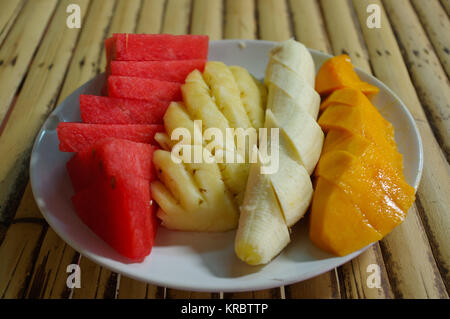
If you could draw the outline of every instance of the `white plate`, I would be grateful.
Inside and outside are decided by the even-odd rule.
[[[179,232],[169,231],[160,226],[152,253],[141,263],[130,263],[119,255],[82,223],[75,213],[70,201],[73,191],[65,166],[72,154],[59,152],[57,135],[55,128],[60,121],[80,121],[78,98],[80,94],[99,94],[104,81],[104,75],[99,75],[79,88],[60,104],[46,121],[36,139],[31,158],[30,173],[33,192],[38,205],[45,218],[58,235],[76,250],[93,261],[114,271],[135,279],[166,287],[196,291],[216,292],[221,291],[226,292],[256,290],[277,287],[301,281],[318,275],[334,268],[350,260],[360,254],[362,250],[344,257],[335,257],[316,248],[308,239],[306,221],[301,221],[294,229],[292,242],[279,256],[266,266],[256,267],[246,265],[236,257],[233,249],[234,231],[216,234]],[[403,103],[382,83],[375,78],[358,70],[358,73],[363,80],[380,87],[380,93],[372,100],[383,116],[393,123],[400,152],[404,155],[404,169],[407,182],[417,188],[422,170],[422,147],[419,133],[412,117]],[[231,65],[242,65],[259,79],[263,79],[268,57],[268,53],[274,42],[225,40],[210,43],[209,60],[219,60]],[[311,50],[317,69],[328,56],[317,51]]]

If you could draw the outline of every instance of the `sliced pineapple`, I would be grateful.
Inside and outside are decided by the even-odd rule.
[[[154,153],[153,159],[159,180],[152,184],[152,196],[161,208],[158,213],[158,217],[162,220],[162,224],[168,228],[178,230],[201,231],[225,231],[237,227],[239,213],[232,200],[231,196],[223,183],[217,163],[176,163],[172,161],[170,152],[159,150]]]
[[[166,227],[172,229],[192,231],[223,231],[236,228],[239,217],[238,207],[242,202],[250,167],[250,163],[222,163],[217,161],[215,156],[221,153],[226,154],[236,153],[239,139],[245,137],[246,129],[254,127],[246,111],[246,104],[261,115],[266,95],[264,86],[246,73],[241,77],[242,69],[235,76],[230,69],[222,63],[207,62],[205,76],[196,70],[189,75],[182,87],[183,102],[171,102],[165,114],[164,119],[165,133],[158,133],[155,138],[163,149],[155,152],[153,159],[159,180],[152,184],[152,196],[159,205],[158,216]],[[206,137],[204,133],[211,128],[218,128],[224,139],[228,129],[236,126],[241,129],[224,144],[217,145],[209,150],[211,139]],[[173,161],[170,155],[182,155],[193,159],[194,147],[213,162],[192,163]],[[182,134],[180,128],[190,133],[191,139],[176,141],[171,138],[179,138]],[[245,106],[240,96],[247,96]],[[248,160],[249,153],[245,152],[243,160]],[[202,126],[196,125],[196,120],[202,120]],[[201,134],[200,139],[192,138]],[[257,136],[253,141],[256,145]]]
[[[265,86],[258,85],[257,81],[246,69],[239,66],[230,66],[229,69],[230,69],[239,89],[240,93],[240,97],[243,105],[246,111],[246,113],[253,127],[257,129],[261,128],[264,124],[265,96],[266,96],[265,91],[266,91]]]

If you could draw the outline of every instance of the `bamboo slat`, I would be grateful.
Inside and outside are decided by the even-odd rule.
[[[99,64],[104,45],[103,41],[106,35],[104,30],[108,30],[115,7],[116,1],[92,1],[92,3],[84,24],[80,38],[77,45],[62,89],[57,104],[64,100],[70,93],[100,72],[100,68]]]
[[[354,0],[353,3],[362,26],[366,22],[367,16],[366,8],[368,4],[374,3],[381,7],[382,29],[370,29],[364,26],[362,30],[366,41],[372,66],[377,77],[384,82],[400,96],[412,113],[421,132],[425,156],[425,162],[421,185],[419,189],[419,204],[424,207],[421,192],[426,193],[426,200],[435,200],[426,204],[429,211],[444,217],[449,208],[445,209],[447,200],[442,197],[450,192],[440,193],[439,188],[448,188],[448,167],[428,124],[410,79],[399,48],[381,2],[365,0]],[[426,237],[423,232],[423,228],[418,217],[417,209],[415,204],[411,209],[405,222],[399,226],[381,242],[391,284],[396,296],[406,297],[447,296],[443,286],[442,279],[439,275]]]
[[[0,154],[4,154],[0,168],[0,216],[6,219],[13,214],[14,209],[6,210],[16,198],[22,192],[25,181],[20,177],[26,175],[28,170],[28,158],[34,138],[47,116],[53,109],[74,47],[79,33],[79,29],[60,28],[65,22],[67,17],[66,8],[69,3],[80,4],[82,20],[89,2],[87,0],[71,1],[66,0],[60,3],[53,19],[30,67],[21,91],[12,109],[7,122],[0,137]]]
[[[71,296],[72,299],[92,299],[96,298],[97,294],[97,289],[99,284],[99,280],[103,277],[101,275],[102,269],[99,265],[86,258],[81,257],[79,263],[81,278],[81,288],[73,288]]]
[[[9,1],[2,1],[0,4],[0,47],[7,35],[16,18],[22,7],[24,3],[24,0],[11,0]]]
[[[450,159],[450,83],[426,35],[414,10],[409,1],[403,0],[396,1],[386,1],[384,2],[387,13],[398,37],[399,42],[404,49],[406,63],[408,64],[408,68],[422,104],[425,108],[429,120],[441,146],[448,159]],[[447,235],[450,235],[450,225],[446,224],[449,226]],[[450,224],[450,217],[448,220]]]
[[[321,0],[322,8],[324,14],[325,22],[333,49],[334,55],[347,54],[352,57],[352,63],[365,70],[370,70],[370,66],[368,60],[368,55],[366,50],[357,31],[351,11],[347,0]]]
[[[114,10],[114,15],[112,19],[107,35],[108,38],[114,33],[133,33],[136,29],[136,25],[141,7],[141,0],[118,0],[116,6]],[[106,65],[106,57],[103,47],[101,56],[100,69],[103,71]]]
[[[286,297],[289,299],[312,299],[316,298],[327,299],[336,299],[341,297],[338,280],[335,270],[333,270],[324,274],[302,282],[292,285],[286,287]]]
[[[282,291],[284,292],[284,287],[281,287],[281,289],[272,289],[255,291],[251,291],[235,293],[224,293],[224,299],[284,299],[284,293],[282,293]]]
[[[209,36],[211,41],[216,40],[223,38],[223,32],[222,28],[223,24],[223,5],[222,0],[193,0],[193,8],[190,33],[193,34],[205,34]]]
[[[117,286],[118,274],[115,273],[105,268],[101,268],[101,271],[99,281],[97,285],[96,299],[113,299],[117,298],[118,291],[117,290]]]
[[[18,223],[10,226],[0,249],[0,256],[2,256],[2,261],[0,264],[0,298],[21,298],[25,292],[28,275],[31,272],[36,248],[38,247],[44,227],[41,223]]]
[[[446,14],[450,16],[450,0],[440,0],[442,5],[446,11],[448,13]]]
[[[147,296],[147,284],[143,282],[140,282],[125,276],[121,275],[120,274],[120,278],[118,292],[118,299],[145,299]]]
[[[226,0],[225,19],[225,32],[224,37],[230,39],[254,39],[256,36],[255,6],[255,5],[253,0]]]
[[[40,239],[46,228],[46,224],[36,206],[31,193],[31,189],[28,189],[26,194],[31,196],[24,197],[20,206],[20,212],[17,214],[13,223],[9,228],[0,247],[0,260],[3,260],[0,264],[0,298],[19,298],[23,296],[39,247],[41,243]]]
[[[292,36],[290,29],[289,20],[286,2],[277,0],[258,0],[257,5],[259,28],[259,35],[261,39],[272,41],[283,41],[288,39]]]
[[[23,78],[27,71],[28,66],[46,28],[48,22],[57,4],[57,0],[44,0],[40,1],[28,1],[21,11],[14,25],[0,50],[0,83],[2,83],[0,90],[0,122],[3,120],[18,89]]]
[[[290,0],[289,4],[291,9],[295,32],[296,39],[301,42],[307,47],[325,52],[329,52],[331,51],[325,27],[323,21],[319,5],[316,0]]]
[[[417,13],[438,56],[448,76],[450,77],[450,39],[449,35],[450,31],[450,20],[444,9],[443,9],[438,0],[426,1],[412,0],[412,3],[415,8]]]
[[[39,255],[35,263],[34,269],[27,292],[26,297],[34,299],[41,298],[45,299],[52,298],[52,299],[69,298],[71,291],[67,286],[67,278],[69,274],[66,272],[68,264],[78,264],[79,260],[79,254],[64,242],[60,238],[51,228],[49,228],[39,249]],[[84,279],[82,271],[82,281]]]
[[[162,33],[166,33],[178,35],[188,33],[191,7],[191,0],[168,0],[166,6],[164,17],[164,23],[162,29]]]
[[[338,272],[340,281],[340,292],[342,298],[351,299],[390,299],[394,297],[380,247],[379,243],[376,243],[358,257],[338,268]],[[367,284],[367,280],[371,278],[368,277],[373,274],[373,270],[371,268],[367,269],[369,265],[375,265],[379,266],[380,273],[379,274],[379,287],[372,287]]]
[[[362,254],[358,257],[339,268],[338,272],[340,276],[341,295],[345,298],[388,298],[392,296],[392,293],[378,242]],[[346,53],[351,57],[352,63],[366,72],[371,73],[367,50],[363,41],[358,22],[354,20],[354,14],[353,9],[348,1],[344,0],[334,0],[336,1],[322,0],[322,7],[332,46],[335,55]],[[375,264],[379,266],[381,271],[380,276],[381,288],[369,288],[366,282],[366,278],[371,274],[367,272],[367,266],[371,264]]]
[[[147,285],[147,294],[146,298],[149,299],[164,299],[165,297],[166,292],[166,288],[156,286],[152,285]]]
[[[99,69],[100,55],[103,47],[104,31],[109,26],[113,10],[115,5],[115,1],[93,1],[86,16],[84,25],[82,29],[79,41],[71,61],[64,84],[58,99],[57,104],[58,104],[77,87],[96,75]],[[67,292],[66,280],[67,276],[66,269],[67,265],[79,259],[77,253],[54,234],[53,230],[49,229],[45,236],[43,244],[39,254],[37,266],[43,265],[42,272],[47,274],[51,272],[57,272],[51,274],[52,278],[52,285],[45,287],[44,291],[40,291],[38,295],[49,297],[67,297]],[[95,277],[96,273],[100,273],[100,267],[96,266],[98,270],[90,271],[89,266],[82,270],[83,274],[88,278]],[[31,287],[39,287],[34,283],[40,279],[35,276],[31,283]],[[75,293],[75,296],[92,294],[91,291]],[[51,249],[54,257],[50,260],[45,259]],[[38,261],[42,261],[41,265]]]
[[[141,16],[140,14],[139,20],[136,31],[138,33],[147,33],[151,34],[160,32],[163,13],[165,1],[163,0],[143,0],[141,11]]]
[[[216,294],[214,294],[203,292],[193,292],[181,290],[171,289],[167,289],[166,292],[166,299],[210,299],[215,298]]]
[[[409,2],[399,1],[386,1],[385,6],[400,41],[405,50],[406,60],[409,64],[409,70],[421,101],[430,115],[429,119],[434,123],[437,130],[436,134],[442,138],[442,143],[449,159],[450,147],[450,83],[440,65],[438,60],[427,39],[424,31],[420,28],[420,24]],[[430,146],[424,138],[425,159],[424,176],[419,192],[419,201],[423,208],[421,212],[436,256],[449,283],[450,283],[450,247],[447,242],[450,235],[450,217],[448,213],[450,206],[450,200],[448,196],[450,192],[450,170],[447,162],[442,163],[440,167],[430,167],[428,163],[429,160],[439,160],[438,153],[427,153],[426,148]],[[439,196],[439,202],[433,203],[430,195]],[[428,173],[430,169],[434,172],[431,186]],[[414,34],[414,41],[410,40],[412,30]],[[399,14],[401,11],[401,20]],[[439,168],[443,170],[442,174]],[[443,172],[447,174],[442,176]]]

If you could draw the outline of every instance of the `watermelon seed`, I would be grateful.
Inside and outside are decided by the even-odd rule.
[[[111,180],[111,185],[112,189],[115,189],[116,182],[116,178],[114,177],[112,177]]]

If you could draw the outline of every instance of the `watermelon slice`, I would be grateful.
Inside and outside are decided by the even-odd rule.
[[[147,144],[137,143],[120,139],[109,138],[97,143],[92,148],[78,153],[68,162],[67,167],[76,193],[72,198],[76,212],[83,222],[117,251],[121,254],[135,261],[140,261],[150,253],[157,228],[154,207],[151,203],[150,188],[150,183],[155,177],[152,162],[154,147]]]
[[[153,153],[156,147],[148,144],[138,143],[122,139],[108,138],[97,143],[92,147],[86,150],[76,153],[68,162],[66,166],[75,192],[85,189],[101,176],[108,178],[122,173],[133,174],[150,182],[155,179],[155,174],[152,162]]]
[[[100,179],[87,188],[75,194],[72,198],[73,205],[77,214],[84,223],[95,233],[119,253],[133,261],[140,262],[151,252],[157,229],[157,223],[154,208],[151,204],[150,187],[148,180],[131,175],[124,174],[106,180]]]
[[[113,34],[113,47],[111,50],[111,60],[126,61],[156,61],[201,59],[206,60],[208,55],[208,36],[198,35],[180,35],[158,34]]]
[[[170,101],[176,101],[181,100],[181,83],[162,81],[150,79],[134,77],[116,76],[108,76],[108,93],[110,97],[114,97],[144,100],[154,100],[156,99]]]
[[[184,83],[185,79],[193,70],[197,69],[201,72],[203,72],[206,60],[180,60],[176,61],[110,61],[110,75],[116,75],[149,78],[165,81]]]
[[[60,151],[67,152],[79,152],[88,149],[103,139],[111,137],[124,139],[137,142],[155,144],[154,135],[158,132],[163,132],[163,125],[154,124],[150,125],[142,125],[138,124],[128,125],[120,125],[92,124],[68,122],[60,122],[57,128],[57,132],[60,143],[59,146]]]
[[[90,95],[80,95],[80,111],[82,121],[86,123],[103,124],[157,124],[161,123],[165,112],[169,104],[169,101],[156,100],[150,101],[136,100],[115,98]]]

